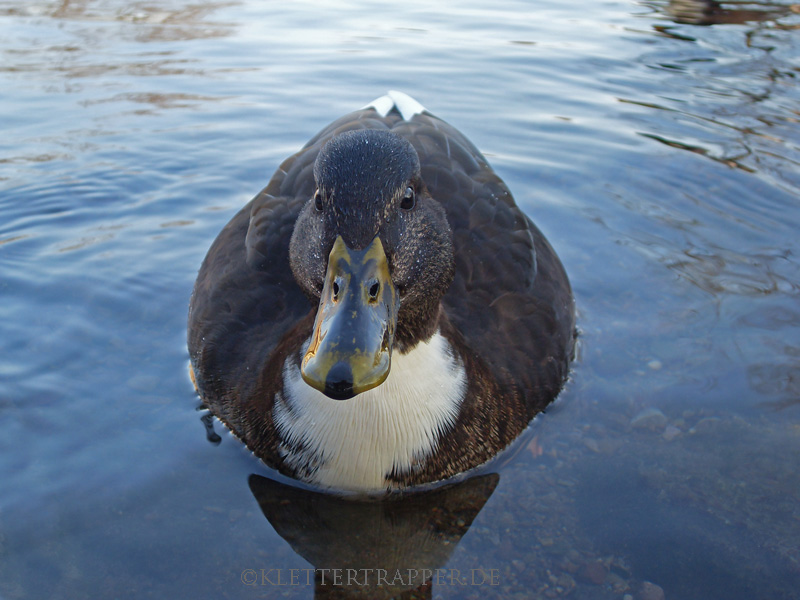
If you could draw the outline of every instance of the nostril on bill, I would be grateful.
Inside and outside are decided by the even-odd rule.
[[[370,300],[377,300],[378,295],[380,291],[380,285],[378,281],[373,282],[368,291]]]

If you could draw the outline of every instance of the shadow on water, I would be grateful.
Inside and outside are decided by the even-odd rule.
[[[256,475],[250,475],[249,486],[264,514],[276,531],[297,553],[314,566],[315,598],[404,598],[432,598],[437,570],[443,569],[461,539],[496,488],[500,475],[488,474],[436,490],[382,500],[354,499],[301,489]]]

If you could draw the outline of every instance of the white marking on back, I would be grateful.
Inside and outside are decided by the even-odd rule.
[[[301,450],[286,457],[287,464],[296,468],[319,466],[311,477],[311,483],[343,489],[366,491],[387,488],[386,476],[394,470],[399,473],[409,471],[436,450],[440,436],[453,426],[466,391],[466,376],[463,364],[452,356],[448,343],[438,332],[427,342],[422,342],[406,355],[394,354],[389,375],[384,383],[349,400],[341,401],[331,399],[304,383],[298,368],[289,360],[284,368],[284,400],[277,398],[275,405],[275,422],[279,433],[290,449],[299,441],[303,446]]]
[[[385,95],[378,98],[362,108],[373,108],[378,112],[381,117],[386,117],[393,107],[398,109],[404,121],[408,121],[412,119],[415,114],[421,114],[427,110],[416,100],[402,92],[391,90]]]

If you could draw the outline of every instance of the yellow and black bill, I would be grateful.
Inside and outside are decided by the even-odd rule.
[[[344,400],[380,385],[390,373],[391,355],[399,305],[399,295],[391,279],[387,259],[380,239],[376,236],[364,250],[351,250],[338,235],[331,251],[311,341],[301,365],[301,374],[306,383],[333,399]]]

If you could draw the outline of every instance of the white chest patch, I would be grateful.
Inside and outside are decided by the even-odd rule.
[[[287,463],[301,472],[310,468],[309,482],[324,486],[363,491],[386,489],[386,475],[393,471],[406,473],[434,452],[441,434],[451,428],[458,414],[466,389],[466,375],[462,363],[453,357],[446,339],[437,333],[426,343],[420,343],[406,355],[394,354],[388,378],[379,386],[344,402],[331,399],[304,383],[298,368],[288,361],[284,369],[284,396],[276,398],[274,418],[279,433],[285,444]]]

